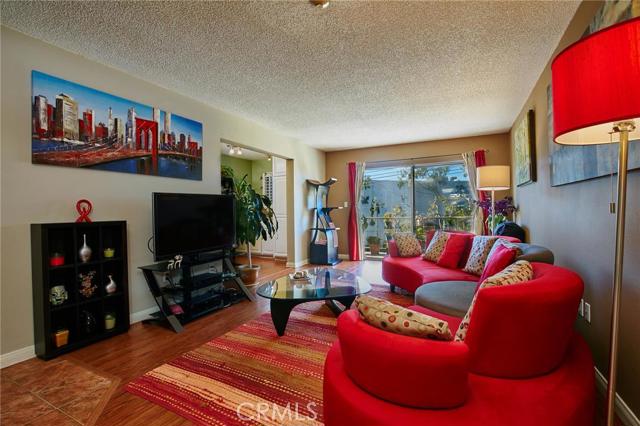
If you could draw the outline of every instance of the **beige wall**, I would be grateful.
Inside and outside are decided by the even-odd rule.
[[[444,140],[402,144],[397,145],[328,152],[326,154],[326,177],[337,177],[338,182],[331,187],[329,201],[329,205],[340,205],[349,199],[347,177],[347,163],[353,161],[366,162],[396,160],[425,157],[446,156],[481,149],[487,149],[486,157],[488,165],[505,165],[510,164],[510,149],[509,134],[500,134]],[[348,254],[347,232],[348,208],[332,213],[335,225],[342,228],[339,234],[339,254]],[[509,192],[496,192],[496,199],[505,195]]]
[[[547,112],[546,88],[551,79],[550,69],[547,65],[517,119],[519,120],[528,109],[535,109],[538,182],[514,190],[515,201],[520,207],[519,222],[527,228],[530,241],[549,247],[555,252],[557,264],[572,269],[581,275],[585,283],[585,300],[591,304],[591,325],[580,319],[577,326],[590,344],[598,369],[606,375],[608,358],[611,294],[613,271],[615,228],[615,215],[610,215],[608,204],[611,198],[611,180],[607,177],[556,187],[550,187],[550,168],[546,118]],[[636,171],[629,174],[628,190],[625,261],[623,291],[618,392],[635,413],[640,414],[640,363],[640,346],[638,340],[640,329],[637,314],[640,303],[640,190],[640,172]],[[586,2],[581,5],[561,41],[556,52],[579,38],[601,3],[595,2]]]
[[[151,263],[153,259],[145,246],[151,234],[151,193],[155,191],[217,193],[220,189],[220,138],[228,139],[243,145],[291,159],[292,192],[291,217],[296,219],[289,224],[289,261],[300,261],[306,258],[311,215],[307,198],[305,178],[323,179],[325,160],[323,152],[308,147],[300,142],[233,115],[224,112],[95,62],[2,27],[1,40],[2,70],[1,190],[2,248],[1,293],[1,327],[0,352],[4,354],[33,345],[32,305],[31,300],[30,223],[63,222],[75,220],[75,201],[81,198],[91,199],[94,207],[93,220],[110,220],[123,219],[128,221],[130,294],[130,311],[134,313],[150,308],[154,305],[138,266]],[[34,69],[149,105],[153,105],[202,122],[204,139],[203,181],[194,181],[31,164],[30,153],[31,127],[31,73]]]

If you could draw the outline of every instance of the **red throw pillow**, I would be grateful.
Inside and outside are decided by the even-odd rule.
[[[479,283],[480,285],[487,278],[499,273],[512,263],[517,255],[518,249],[514,247],[508,247],[500,244],[493,252],[489,258],[488,258],[480,278]]]
[[[448,237],[443,251],[436,263],[440,266],[452,269],[456,268],[465,252],[469,238],[464,234],[448,233]]]
[[[390,257],[400,257],[398,248],[396,243],[395,240],[389,240],[388,243],[388,253]]]

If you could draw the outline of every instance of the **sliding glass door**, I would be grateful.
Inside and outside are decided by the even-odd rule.
[[[472,198],[470,192],[469,183],[464,164],[460,163],[447,163],[431,165],[420,165],[414,167],[415,206],[414,213],[415,233],[423,237],[426,232],[434,229],[470,231],[472,226],[471,220],[472,206]]]
[[[433,229],[471,230],[471,197],[465,168],[462,162],[449,163],[382,166],[368,165],[365,171],[360,207],[365,251],[369,257],[385,256],[387,249],[387,239],[396,232],[414,232],[423,242],[426,232]]]
[[[368,256],[383,256],[387,251],[387,236],[396,232],[411,232],[413,228],[413,211],[412,166],[372,167],[367,165],[365,170],[360,205],[361,215],[360,219],[363,233],[365,252]]]

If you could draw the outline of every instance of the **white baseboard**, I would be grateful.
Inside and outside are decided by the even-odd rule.
[[[626,426],[640,426],[640,420],[625,402],[618,393],[616,393],[615,410],[622,423]],[[606,395],[607,385],[607,378],[595,367],[596,385],[598,390],[602,395]]]
[[[32,345],[4,354],[0,354],[0,368],[4,368],[35,357],[35,347]]]
[[[130,324],[132,324],[143,321],[144,320],[149,319],[151,314],[156,312],[159,310],[157,306],[153,306],[153,307],[141,311],[135,312],[130,314]]]
[[[35,347],[32,345],[14,351],[3,354],[0,354],[0,368],[5,368],[18,363],[35,357]],[[130,314],[130,324],[137,323],[149,318],[151,314],[157,311],[158,307],[154,307]]]
[[[308,258],[300,261],[294,262],[288,262],[286,263],[286,267],[292,268],[296,268],[301,267],[309,263],[309,259]]]

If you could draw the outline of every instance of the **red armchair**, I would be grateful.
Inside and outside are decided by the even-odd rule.
[[[324,393],[324,421],[328,426],[361,424],[374,425],[419,424],[445,426],[479,425],[558,426],[588,425],[593,421],[594,397],[595,393],[593,363],[587,345],[572,329],[583,288],[581,279],[570,270],[534,262],[534,278],[527,283],[479,290],[465,342],[444,342],[397,335],[370,326],[360,319],[356,310],[346,311],[338,319],[338,340],[330,351],[325,364]],[[418,307],[411,308],[447,320],[452,330],[456,330],[461,320]]]

